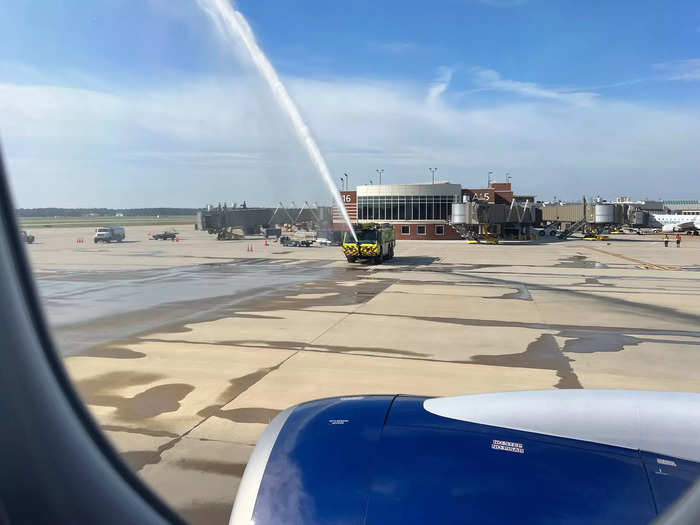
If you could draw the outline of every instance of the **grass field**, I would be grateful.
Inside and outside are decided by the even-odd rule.
[[[19,218],[19,222],[22,229],[44,228],[57,227],[79,227],[120,226],[164,225],[176,225],[187,224],[194,225],[197,216],[169,216],[165,217],[141,216],[134,216],[132,217],[70,217],[48,218],[43,217]]]

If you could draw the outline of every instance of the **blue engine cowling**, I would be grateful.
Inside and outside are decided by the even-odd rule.
[[[277,416],[259,442],[242,479],[230,524],[246,523],[255,525],[289,523],[318,524],[531,523],[649,523],[679,496],[700,476],[699,463],[643,450],[471,422],[432,413],[425,408],[427,398],[406,396],[358,396],[320,400],[298,405]]]

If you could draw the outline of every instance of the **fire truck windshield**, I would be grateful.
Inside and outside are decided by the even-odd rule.
[[[375,243],[377,240],[377,230],[357,230],[356,232],[359,242],[364,243],[370,242]]]

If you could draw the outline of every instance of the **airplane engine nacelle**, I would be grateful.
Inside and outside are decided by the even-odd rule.
[[[261,525],[286,523],[323,524],[379,524],[568,522],[587,523],[650,523],[700,477],[700,394],[581,390],[559,390],[476,395],[434,399],[408,396],[356,396],[317,400],[282,411],[267,427],[251,456],[238,490],[229,525]]]
[[[667,224],[662,227],[662,232],[667,233],[675,232],[676,231],[676,227],[674,225],[670,224]]]

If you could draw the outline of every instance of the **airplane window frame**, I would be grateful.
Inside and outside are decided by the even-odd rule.
[[[0,356],[0,382],[3,386],[3,394],[0,398],[0,418],[13,424],[0,433],[0,463],[3,467],[0,477],[0,523],[62,523],[79,522],[122,523],[135,522],[147,524],[165,523],[184,524],[183,520],[130,470],[104,435],[75,390],[53,343],[36,288],[29,261],[21,240],[3,159],[0,151],[0,269],[0,293],[4,299],[4,315],[0,317],[0,329],[4,335]]]

